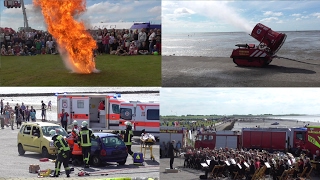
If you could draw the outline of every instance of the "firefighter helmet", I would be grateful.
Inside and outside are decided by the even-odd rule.
[[[77,126],[78,124],[78,123],[75,119],[73,122],[73,125]]]
[[[126,126],[132,126],[131,122],[127,121],[125,123]]]
[[[50,130],[49,135],[52,137],[56,135],[56,133],[57,135],[56,130]]]
[[[87,121],[83,121],[82,124],[83,127],[85,127],[89,124],[88,123]]]

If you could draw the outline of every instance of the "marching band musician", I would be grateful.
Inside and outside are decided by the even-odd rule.
[[[282,174],[285,170],[284,160],[281,159],[279,162],[279,164],[273,175],[273,180],[277,180],[277,176],[281,176]]]
[[[295,168],[294,172],[293,177],[296,178],[298,173],[302,173],[303,171],[304,166],[304,162],[303,158],[300,158],[298,162],[298,168]]]
[[[254,160],[250,160],[250,163],[248,171],[246,173],[246,180],[251,180],[253,175],[254,175],[254,174],[256,170],[255,169]]]

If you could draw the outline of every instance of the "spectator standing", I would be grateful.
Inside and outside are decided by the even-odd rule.
[[[133,34],[133,39],[135,43],[135,45],[139,47],[138,45],[139,43],[138,42],[138,38],[139,34],[138,29],[136,29]]]
[[[1,99],[0,104],[1,115],[4,114],[4,106],[3,99]]]
[[[145,46],[147,37],[146,33],[144,28],[142,29],[141,30],[141,31],[138,36],[138,47],[140,50],[140,47]]]
[[[65,109],[62,109],[62,113],[60,115],[60,119],[61,125],[67,132],[67,126],[69,114],[66,112],[65,113]]]
[[[0,47],[2,47],[2,45],[6,44],[4,43],[5,39],[4,35],[5,37],[5,35],[3,30],[1,28],[0,31]]]
[[[46,43],[47,54],[52,54],[53,52],[53,42],[51,37],[49,37],[47,42]]]
[[[31,105],[30,114],[31,120],[32,122],[36,122],[36,110],[32,108],[34,107],[32,106]]]
[[[36,41],[35,39],[36,53],[37,54],[41,54],[41,51],[42,45],[41,41],[37,39]]]
[[[161,53],[161,30],[159,29],[158,28],[157,33],[155,38],[156,42],[156,46],[159,56]]]
[[[149,41],[149,53],[151,54],[153,51],[153,47],[155,44],[155,40],[156,34],[151,28],[150,30],[150,34],[148,39]]]
[[[108,54],[110,53],[109,42],[110,38],[110,34],[108,33],[104,34],[103,37],[102,42],[104,47],[104,51],[107,55]]]
[[[46,111],[47,107],[45,103],[42,101],[40,102],[42,103],[41,106],[42,113],[41,114],[42,120],[43,122],[46,121]]]
[[[25,112],[26,108],[23,102],[22,101],[21,110],[22,114],[21,112],[22,117],[22,121],[26,120],[25,119]]]
[[[51,99],[48,103],[48,109],[51,111],[52,106]]]
[[[98,33],[97,31],[97,37],[96,35],[97,39],[96,40],[98,48],[98,54],[101,55],[102,55],[103,51],[103,49],[102,38],[103,38],[101,30],[100,29]]]
[[[169,142],[168,152],[168,156],[170,159],[170,169],[173,169],[174,155],[175,153],[173,152],[179,151],[175,148],[174,147],[175,140],[172,140],[170,144]]]
[[[30,121],[30,111],[29,106],[26,106],[25,113],[25,121],[28,122]]]

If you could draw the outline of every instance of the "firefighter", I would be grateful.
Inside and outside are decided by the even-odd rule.
[[[83,160],[85,164],[85,168],[89,168],[89,162],[91,147],[91,138],[99,138],[97,137],[99,136],[95,137],[93,133],[89,128],[88,130],[88,125],[87,121],[83,121],[82,124],[81,131],[79,132],[78,143],[82,148]]]
[[[71,132],[73,139],[74,137],[75,143],[77,141],[80,130],[81,130],[80,126],[78,126],[78,122],[76,120],[74,121],[73,122],[73,128]]]
[[[127,121],[125,122],[126,128],[126,130],[121,132],[122,135],[123,133],[124,137],[124,141],[126,146],[128,150],[128,155],[129,153],[132,157],[133,155],[133,153],[131,149],[132,141],[133,133],[132,129],[132,125],[131,122]]]
[[[58,135],[55,130],[51,130],[49,133],[52,138],[54,145],[58,150],[56,162],[55,160],[55,170],[53,175],[50,176],[53,177],[59,177],[60,169],[62,162],[67,176],[68,177],[70,177],[70,167],[68,166],[69,160],[70,148],[62,135]]]

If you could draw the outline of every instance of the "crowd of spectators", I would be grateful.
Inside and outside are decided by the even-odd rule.
[[[259,170],[264,170],[264,175],[268,175],[274,179],[279,179],[284,172],[284,171],[294,178],[298,177],[299,175],[303,176],[302,172],[306,168],[304,176],[311,170],[311,162],[320,162],[320,154],[318,150],[315,155],[302,153],[299,157],[295,157],[290,153],[274,152],[273,154],[263,150],[251,150],[239,149],[241,150],[224,148],[211,150],[207,148],[200,148],[198,149],[190,147],[183,148],[185,155],[184,168],[191,168],[205,171],[205,174],[200,176],[200,179],[207,179],[211,173],[218,174],[225,177],[229,177],[237,179],[241,178],[252,179],[252,176]],[[320,168],[314,164],[316,172]],[[222,167],[214,169],[215,166]]]
[[[97,48],[95,51],[95,55],[109,54],[122,55],[155,54],[161,54],[161,29],[149,29],[148,31],[145,29],[138,30],[124,29],[120,30],[110,29],[111,30],[105,29],[92,30],[88,30],[97,44]],[[20,56],[44,54],[58,54],[58,45],[55,40],[50,33],[44,31],[36,30],[29,32],[22,31],[16,32],[12,30],[7,30],[0,28],[0,45],[1,49],[0,56]]]

